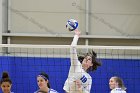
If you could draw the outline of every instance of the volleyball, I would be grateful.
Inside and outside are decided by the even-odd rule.
[[[67,22],[66,27],[69,31],[73,31],[78,28],[78,21],[74,19],[69,19]]]

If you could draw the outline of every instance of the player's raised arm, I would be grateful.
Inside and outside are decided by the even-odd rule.
[[[71,46],[76,46],[81,32],[77,29],[73,32],[75,33],[73,40],[71,44]]]
[[[73,40],[71,44],[70,53],[71,61],[71,65],[72,65],[76,66],[82,64],[76,61],[78,61],[77,51],[76,48],[80,34],[80,32],[77,28],[74,32],[75,34]]]

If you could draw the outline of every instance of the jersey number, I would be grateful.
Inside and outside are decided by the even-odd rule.
[[[82,76],[82,78],[80,79],[84,84],[87,80],[88,79],[84,76],[86,75]]]

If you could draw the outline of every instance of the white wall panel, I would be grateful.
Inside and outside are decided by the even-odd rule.
[[[66,34],[68,35],[73,33],[68,32],[65,27],[66,23],[67,20],[71,18],[77,19],[79,22],[79,28],[82,32],[83,37],[86,41],[87,39],[84,37],[89,37],[85,35],[86,33],[85,29],[87,28],[85,26],[86,22],[86,0],[11,0],[9,9],[10,11],[10,22],[9,26],[11,30],[11,33],[15,33],[34,34],[56,34],[60,33],[60,35],[63,34],[62,37]],[[121,39],[123,38],[127,38],[127,39],[131,37],[131,39],[136,36],[140,37],[140,4],[140,0],[89,0],[89,32],[88,30],[91,39],[88,39],[89,40],[89,44],[105,44],[110,45],[114,44],[114,37],[118,37],[117,39],[117,45],[121,44],[122,45],[128,45],[132,43],[133,46],[133,41],[131,42],[128,41],[121,43]],[[12,36],[15,38],[12,38],[12,43],[17,43],[27,41],[27,39],[23,39],[23,40],[16,38],[20,38],[20,37]],[[101,37],[113,37],[111,38],[101,41],[100,38],[104,39]],[[38,37],[36,35],[33,39],[28,41],[31,42],[34,38]],[[99,40],[97,40],[97,36],[99,36]],[[111,42],[108,40],[112,39],[112,41]],[[21,38],[27,38],[26,36]],[[56,36],[52,39],[57,38]],[[123,37],[119,40],[118,38]],[[58,39],[57,43],[60,42]],[[85,42],[83,39],[82,43]],[[44,38],[44,42],[45,40],[47,38]],[[66,38],[68,37],[63,37]],[[137,43],[140,41],[136,42]]]
[[[2,0],[0,0],[0,45],[2,42]]]
[[[68,0],[31,0],[26,0],[22,1],[16,0],[12,0],[11,7],[10,6],[11,14],[11,31],[15,33],[48,33],[46,32],[51,33],[46,30],[50,30],[56,33],[68,33],[66,30],[65,26],[68,19],[73,18],[79,21],[79,28],[84,29],[85,27],[84,23],[85,21],[85,14],[78,9],[77,6],[81,6],[84,7],[84,0],[81,0],[81,2]]]
[[[91,34],[103,35],[118,36],[140,36],[140,5],[139,7],[140,1],[138,0],[90,0],[91,2],[91,13],[90,17],[91,21]]]

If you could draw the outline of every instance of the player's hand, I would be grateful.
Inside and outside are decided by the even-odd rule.
[[[75,81],[78,88],[81,88],[81,81],[79,80],[77,80]]]
[[[77,87],[79,91],[79,93],[83,93],[82,90],[81,81],[80,80],[76,80],[75,82]]]
[[[74,31],[76,33],[74,34],[80,36],[81,32],[77,29]]]

